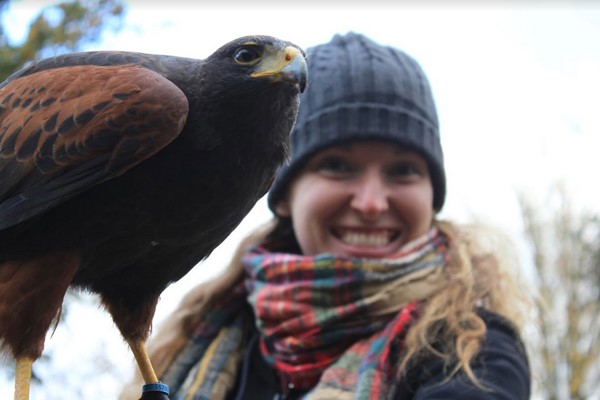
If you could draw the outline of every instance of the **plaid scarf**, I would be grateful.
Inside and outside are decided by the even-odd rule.
[[[419,301],[429,297],[444,284],[442,269],[447,257],[447,238],[433,229],[424,236],[406,245],[395,256],[382,260],[359,259],[323,254],[312,257],[270,252],[260,247],[251,249],[242,259],[247,277],[217,300],[194,328],[193,335],[161,377],[162,381],[170,385],[173,399],[199,400],[204,399],[223,399],[233,389],[248,336],[250,317],[256,316],[255,324],[261,334],[260,348],[265,358],[278,372],[283,385],[308,391],[304,399],[383,399],[392,397],[399,378],[398,366],[407,328],[417,315]]]
[[[260,349],[264,357],[278,372],[283,385],[303,390],[313,389],[307,398],[351,398],[372,399],[387,398],[397,382],[396,368],[407,328],[416,315],[418,301],[427,297],[440,287],[441,279],[441,268],[446,262],[446,239],[434,229],[425,235],[403,247],[399,253],[388,259],[368,260],[324,254],[311,257],[282,253],[272,253],[260,248],[250,251],[243,260],[247,275],[246,284],[248,299],[256,315],[256,323],[261,335]]]

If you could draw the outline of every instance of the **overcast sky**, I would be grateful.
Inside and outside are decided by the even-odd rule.
[[[115,35],[108,35],[92,49],[126,50],[204,58],[227,41],[247,34],[267,34],[289,40],[305,48],[327,41],[336,33],[360,32],[383,44],[396,46],[412,55],[420,62],[431,81],[439,113],[448,184],[448,197],[441,216],[462,221],[478,218],[498,225],[519,239],[521,227],[516,199],[516,191],[522,191],[544,203],[550,186],[556,182],[564,183],[578,207],[600,210],[600,189],[598,184],[600,133],[600,8],[591,2],[560,2],[555,0],[544,5],[517,6],[518,2],[488,2],[486,7],[475,7],[477,1],[451,2],[453,6],[444,6],[441,1],[412,2],[408,5],[393,7],[386,2],[366,2],[370,8],[362,8],[355,3],[318,1],[290,2],[286,7],[275,1],[249,5],[240,1],[223,8],[202,4],[193,6],[181,1],[152,2],[134,1],[130,5],[124,29]],[[129,355],[108,317],[89,302],[72,311],[67,321],[47,343],[47,350],[61,355],[51,371],[39,372],[55,380],[61,368],[80,371],[61,384],[60,395],[32,393],[31,400],[70,399],[68,391],[84,378],[87,383],[86,399],[112,398],[118,374],[128,372]],[[158,322],[172,309],[186,290],[208,274],[215,274],[230,256],[231,248],[249,228],[270,216],[262,200],[229,240],[184,279],[167,290],[157,312]],[[15,40],[19,40],[42,3],[31,0],[12,4],[2,24]],[[102,374],[89,361],[108,353],[111,361]],[[13,389],[0,387],[0,398],[8,398]],[[87,337],[91,346],[75,339]]]

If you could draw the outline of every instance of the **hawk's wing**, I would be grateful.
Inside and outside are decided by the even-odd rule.
[[[179,135],[185,123],[188,112],[188,99],[177,86],[156,72],[134,64],[112,66],[78,65],[41,70],[12,80],[0,87],[0,230],[12,226],[44,211],[94,185],[121,174],[159,151]]]

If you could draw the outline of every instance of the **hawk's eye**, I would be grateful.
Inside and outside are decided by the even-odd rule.
[[[234,57],[236,61],[241,64],[252,64],[258,61],[261,56],[261,52],[259,48],[255,46],[245,46],[236,50]]]

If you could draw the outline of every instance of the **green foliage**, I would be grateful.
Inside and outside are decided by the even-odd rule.
[[[77,0],[73,1],[64,1],[42,9],[31,25],[25,42],[18,45],[11,44],[0,26],[0,81],[4,80],[10,74],[30,61],[55,55],[62,53],[81,50],[85,45],[95,43],[100,40],[102,32],[108,29],[116,30],[120,29],[125,9],[122,0]],[[6,11],[7,0],[0,0],[0,15]]]

